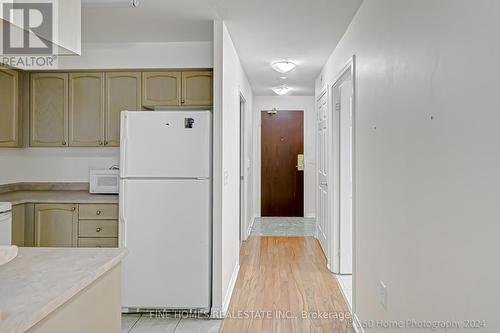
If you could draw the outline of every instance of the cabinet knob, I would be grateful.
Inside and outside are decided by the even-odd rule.
[[[72,207],[71,210],[71,211],[75,211],[76,209],[76,207]]]
[[[96,233],[97,231],[98,233],[102,231],[102,228],[101,227],[97,227],[96,229]]]
[[[64,141],[62,143],[63,146],[67,145],[67,143],[68,142]]]
[[[184,104],[185,102],[185,100],[183,99],[181,99],[181,104]]]
[[[110,143],[108,141],[104,141],[104,145],[108,145]]]
[[[102,143],[104,142],[100,141],[97,143],[101,146],[104,144]]]
[[[96,210],[96,215],[101,215],[102,212],[99,210],[97,212]]]

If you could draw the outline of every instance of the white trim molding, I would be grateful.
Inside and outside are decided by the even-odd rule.
[[[229,307],[231,299],[237,279],[239,272],[240,266],[238,263],[235,267],[230,280],[227,292],[224,299],[222,307],[222,312],[224,316],[225,316]]]
[[[353,319],[353,327],[356,333],[364,333],[364,330],[362,326],[361,322],[359,318],[356,314],[354,314],[352,315]]]

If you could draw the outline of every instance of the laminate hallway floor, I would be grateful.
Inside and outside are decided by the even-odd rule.
[[[240,271],[231,300],[227,316],[222,325],[222,333],[228,333],[354,333],[351,316],[334,275],[327,269],[326,260],[317,240],[312,237],[261,237],[251,236],[241,248]]]

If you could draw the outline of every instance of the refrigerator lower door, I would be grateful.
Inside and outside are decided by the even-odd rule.
[[[123,262],[123,308],[182,309],[208,309],[211,304],[211,241],[210,180],[122,180],[121,184],[120,245],[130,250]]]

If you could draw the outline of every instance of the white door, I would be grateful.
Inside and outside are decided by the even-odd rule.
[[[329,263],[329,243],[327,238],[329,225],[329,187],[328,180],[329,156],[328,152],[329,146],[329,127],[328,104],[328,95],[326,91],[317,101],[317,162],[318,166],[317,203],[317,236]]]
[[[211,113],[207,111],[193,111],[189,112],[175,111],[166,111],[144,112],[122,112],[121,125],[121,139],[120,162],[121,178],[162,178],[166,177],[175,178],[209,178],[211,170]]]
[[[127,248],[129,252],[123,261],[123,308],[134,308],[206,309],[210,307],[211,291],[211,245],[210,180],[149,180],[139,179],[137,180],[122,180],[120,198],[120,246]]]
[[[339,86],[340,108],[339,114],[340,140],[340,234],[340,274],[352,274],[352,225],[353,203],[352,191],[353,187],[353,120],[352,95],[353,91],[351,77],[347,77]]]

